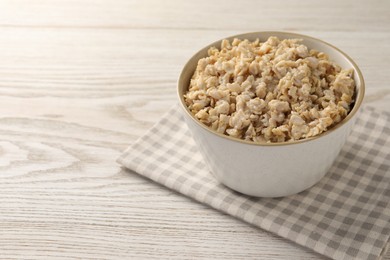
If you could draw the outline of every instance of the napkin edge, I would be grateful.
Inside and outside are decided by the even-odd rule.
[[[384,258],[389,250],[390,248],[390,235],[388,239],[388,240],[384,247],[383,248],[381,253],[380,254],[378,258],[378,260],[384,260]]]
[[[161,115],[160,119],[155,122],[151,127],[132,143],[123,151],[122,151],[120,155],[116,160],[117,163],[125,167],[126,167],[125,162],[126,157],[129,155],[130,150],[132,150],[135,145],[136,145],[145,139],[152,130],[157,127],[164,118],[171,113],[171,111],[178,107],[178,102],[175,102],[166,112]]]

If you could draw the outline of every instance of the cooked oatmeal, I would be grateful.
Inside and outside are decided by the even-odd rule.
[[[312,137],[318,135],[332,127],[346,117],[351,108],[353,100],[355,86],[352,69],[343,69],[338,65],[331,61],[325,53],[314,50],[310,50],[297,39],[290,39],[280,40],[276,37],[269,37],[266,42],[235,39],[231,42],[223,39],[220,50],[212,46],[208,51],[208,56],[199,60],[188,90],[184,96],[186,104],[197,119],[215,131],[233,137],[256,142],[279,142],[292,141]]]

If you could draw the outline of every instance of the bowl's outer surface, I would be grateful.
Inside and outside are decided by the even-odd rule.
[[[178,81],[178,93],[185,120],[210,170],[218,180],[227,186],[235,190],[248,195],[264,197],[277,197],[291,195],[307,189],[319,181],[328,171],[341,149],[352,127],[364,96],[364,83],[362,75],[356,64],[345,54],[336,48],[320,40],[307,36],[292,33],[278,32],[255,32],[228,37],[229,41],[236,38],[265,41],[271,36],[276,36],[281,39],[300,38],[309,49],[315,49],[328,54],[331,59],[344,68],[353,68],[356,85],[356,92],[355,105],[349,114],[344,120],[328,131],[316,137],[293,142],[259,144],[230,137],[214,132],[195,118],[185,104],[183,96],[188,88],[190,80],[196,68],[199,59],[207,56],[207,50],[212,46],[220,46],[220,41],[215,42],[202,49],[191,58],[184,67]]]

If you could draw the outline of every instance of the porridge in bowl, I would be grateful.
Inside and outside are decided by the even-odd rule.
[[[185,103],[193,115],[201,122],[216,132],[237,138],[258,143],[271,142],[288,142],[316,136],[326,131],[344,119],[350,111],[354,100],[355,82],[353,78],[353,69],[343,68],[331,61],[325,53],[310,49],[301,43],[300,39],[288,39],[280,40],[276,37],[270,36],[266,42],[243,40],[236,38],[232,41],[223,40],[220,49],[212,46],[208,51],[208,56],[199,60],[188,89],[184,96]]]

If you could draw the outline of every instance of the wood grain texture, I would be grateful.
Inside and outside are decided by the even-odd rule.
[[[164,1],[90,0],[54,1],[2,0],[0,7],[0,259],[124,259],[324,259],[317,254],[192,201],[119,167],[115,160],[127,145],[138,138],[176,102],[175,82],[183,64],[194,52],[210,42],[237,33],[266,30],[284,30],[308,34],[332,43],[348,53],[360,66],[366,79],[367,95],[365,102],[386,110],[390,109],[390,77],[388,71],[390,64],[390,32],[389,1],[267,1]],[[384,258],[390,259],[390,252]]]

